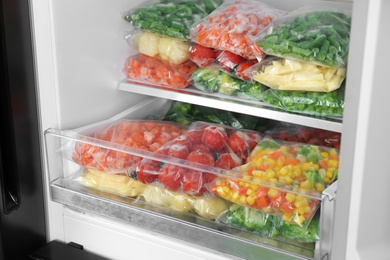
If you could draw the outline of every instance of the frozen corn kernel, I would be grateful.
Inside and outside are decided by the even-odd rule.
[[[245,195],[241,195],[239,199],[239,201],[241,204],[245,204],[246,202],[246,196]]]
[[[330,182],[330,179],[327,177],[324,178],[324,183],[326,184]]]
[[[255,201],[255,198],[252,196],[248,196],[246,201],[249,205],[253,205]]]
[[[287,193],[285,197],[288,202],[294,202],[296,195],[292,193]]]
[[[279,171],[279,175],[284,176],[288,174],[288,169],[285,167],[284,167]]]
[[[246,182],[240,181],[239,180],[239,185],[243,187],[245,186]]]
[[[315,184],[316,190],[316,191],[321,192],[325,189],[323,185],[324,184],[318,183]]]
[[[256,191],[258,189],[258,185],[254,184],[251,184],[250,187],[253,191]],[[254,178],[253,180],[254,182],[256,178]]]
[[[332,156],[338,156],[338,153],[336,149],[332,148],[331,150],[330,148],[329,154]]]
[[[289,185],[291,185],[293,181],[293,179],[289,176],[285,176],[285,178],[284,182]]]
[[[269,180],[271,183],[276,184],[278,181],[278,179],[274,178],[273,178]]]
[[[339,162],[335,160],[329,160],[327,166],[328,164],[328,168],[338,168],[338,166]]]
[[[275,172],[273,171],[268,171],[267,174],[266,178],[269,179],[271,179],[275,177]]]
[[[256,178],[254,178],[251,180],[256,183],[260,183],[264,180],[263,179],[255,177]],[[257,189],[258,187],[259,186],[255,184],[251,184],[251,187],[255,187],[255,186],[257,187],[252,189]]]
[[[222,197],[223,196],[225,195],[225,191],[224,191],[222,186],[221,186],[217,187],[217,189],[218,195],[219,193]]]
[[[300,188],[305,189],[310,189],[310,182],[307,180],[300,183]]]
[[[255,191],[251,189],[248,189],[246,193],[248,196],[256,194],[255,193]]]
[[[255,170],[251,172],[253,173],[252,174],[253,176],[261,178],[263,175],[263,171]]]
[[[272,198],[276,196],[279,192],[278,190],[274,189],[269,189],[268,193],[268,197]]]
[[[329,156],[328,152],[322,152],[321,155],[322,158],[329,158]]]
[[[223,186],[223,190],[226,194],[227,193],[231,192],[231,189],[227,186]]]
[[[236,192],[234,192],[232,196],[232,197],[231,201],[234,202],[235,202],[239,199],[240,195]]]

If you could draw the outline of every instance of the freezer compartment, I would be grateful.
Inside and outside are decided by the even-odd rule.
[[[90,212],[168,235],[191,242],[232,255],[248,259],[263,254],[271,254],[280,258],[290,256],[303,259],[322,259],[329,254],[330,250],[329,246],[331,237],[329,231],[333,225],[333,212],[335,192],[335,183],[323,192],[321,198],[314,198],[321,201],[320,236],[318,243],[299,243],[293,240],[261,235],[225,224],[214,220],[227,209],[223,203],[208,204],[211,198],[197,198],[197,203],[182,194],[178,199],[172,200],[172,192],[150,185],[146,185],[159,200],[151,200],[147,201],[141,193],[145,191],[145,187],[139,188],[140,182],[128,177],[129,173],[115,177],[112,174],[102,178],[114,185],[96,185],[96,180],[85,177],[91,170],[81,166],[63,155],[67,152],[66,146],[80,142],[87,142],[93,145],[111,149],[147,159],[162,161],[172,165],[177,164],[183,166],[180,161],[166,161],[165,157],[157,158],[155,154],[134,149],[123,149],[123,147],[107,147],[107,144],[91,139],[87,140],[79,133],[93,126],[110,123],[122,118],[135,119],[146,119],[145,115],[156,117],[164,115],[170,106],[170,101],[156,98],[147,100],[107,120],[92,125],[69,131],[64,131],[49,129],[45,132],[49,175],[52,200],[63,204],[80,211]],[[220,206],[219,213],[215,208],[214,204]],[[162,197],[171,202],[164,204]],[[97,170],[91,174],[100,174]],[[211,169],[204,167],[206,171]],[[222,170],[220,174],[225,174]],[[198,204],[198,209],[194,206]],[[203,205],[203,210],[199,205]]]

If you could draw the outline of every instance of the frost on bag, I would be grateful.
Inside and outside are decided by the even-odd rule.
[[[143,159],[137,166],[135,177],[142,182],[147,184],[156,183],[171,191],[181,192],[191,196],[202,196],[206,191],[205,185],[213,181],[216,176],[214,173],[218,168],[223,169],[231,169],[240,165],[244,162],[251,151],[261,139],[261,134],[255,131],[237,129],[226,126],[208,123],[198,122],[194,122],[183,135],[167,143],[155,152],[169,157],[172,163],[149,159]],[[172,158],[180,160],[181,164],[185,165],[190,167],[181,166],[177,165],[177,160],[172,161]]]
[[[279,90],[301,91],[322,92],[328,92],[333,91],[339,88],[344,80],[346,75],[346,68],[332,68],[318,65],[311,63],[296,60],[272,57],[267,59],[260,63],[255,65],[251,68],[252,78],[257,81],[267,86],[272,89]]]
[[[130,22],[132,26],[165,36],[187,40],[189,39],[189,32],[191,25],[199,21],[213,11],[218,6],[221,4],[222,0],[190,0],[186,1],[180,0],[161,0],[159,1],[151,1],[135,9],[130,10],[124,17],[126,21]]]
[[[345,84],[343,83],[339,89],[329,92],[294,91],[289,91],[277,90],[269,89],[264,92],[262,97],[265,102],[282,109],[286,111],[299,113],[308,115],[321,116],[336,116],[338,117],[343,115],[344,103]]]
[[[100,141],[104,141],[105,145],[125,149],[129,147],[135,148],[139,150],[149,151],[154,152],[167,142],[181,135],[184,131],[185,127],[176,123],[159,121],[120,120],[119,121],[87,130],[81,133],[87,139]],[[79,141],[75,146],[72,155],[73,161],[80,165],[88,168],[92,168],[109,173],[124,173],[131,172],[135,166],[143,158],[125,152],[115,151],[117,150],[102,147],[97,145],[93,145]]]
[[[345,67],[347,63],[351,22],[350,14],[342,10],[324,7],[303,7],[292,12],[287,15],[274,20],[270,25],[257,36],[257,43],[261,50],[267,54],[290,59],[295,59],[330,67]]]
[[[207,92],[217,92],[226,95],[236,95],[242,98],[246,99],[257,100],[261,100],[263,93],[267,88],[262,84],[258,82],[248,82],[234,77],[220,70],[217,65],[212,64],[206,67],[198,68],[193,72],[192,77],[192,85],[196,88],[202,91]]]
[[[249,156],[246,164],[233,169],[227,176],[219,176],[207,187],[216,194],[234,203],[262,211],[266,213],[282,217],[284,221],[297,224],[301,226],[307,226],[320,204],[319,198],[322,191],[330,184],[336,180],[338,176],[339,154],[337,150],[313,145],[306,145],[287,142],[275,141],[269,137],[265,137],[258,144]]]
[[[178,39],[164,36],[143,30],[137,32],[135,31],[126,38],[129,44],[133,46],[137,49],[139,53],[155,58],[159,59],[170,64],[177,65],[181,64],[186,61],[190,58],[191,43]]]
[[[256,35],[276,18],[286,13],[276,9],[258,1],[226,1],[208,16],[191,28],[191,39],[196,42],[204,46],[221,50],[226,50],[241,56],[247,59],[253,59],[261,57],[264,53],[260,49],[252,40],[251,37]]]
[[[143,54],[132,56],[126,59],[124,66],[123,71],[129,81],[134,83],[150,85],[155,86],[166,86],[179,89],[184,88],[190,85],[189,81],[192,73],[197,67],[194,63],[188,60],[178,65],[174,65],[166,63],[160,60]]]

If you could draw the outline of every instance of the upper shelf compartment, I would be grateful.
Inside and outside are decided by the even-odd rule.
[[[220,94],[202,92],[194,88],[176,89],[165,87],[152,87],[130,83],[125,80],[120,83],[119,90],[140,94],[163,98],[216,108],[234,112],[246,114],[270,119],[297,124],[317,128],[333,131],[341,132],[342,128],[342,118],[322,118],[290,113],[283,111],[261,102],[248,100],[244,100],[234,96],[228,96]]]

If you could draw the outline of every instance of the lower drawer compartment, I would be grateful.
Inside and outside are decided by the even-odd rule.
[[[91,127],[115,121],[119,119],[128,119],[139,120],[155,118],[164,115],[171,105],[171,101],[153,97],[105,121],[69,131],[51,129],[45,130],[46,152],[50,185],[51,199],[68,207],[105,217],[167,235],[230,255],[247,259],[256,259],[260,256],[267,256],[267,259],[325,259],[329,258],[331,251],[330,247],[332,235],[335,198],[337,182],[332,184],[322,192],[321,196],[317,198],[320,202],[319,215],[319,238],[317,242],[304,243],[278,235],[274,236],[264,235],[231,225],[220,220],[228,208],[217,209],[219,204],[212,202],[208,199],[194,199],[184,196],[172,198],[172,193],[167,193],[151,186],[143,187],[142,192],[154,192],[152,201],[145,195],[137,192],[137,186],[122,179],[127,178],[133,180],[124,174],[115,179],[111,176],[98,176],[99,180],[105,179],[105,184],[98,186],[95,177],[85,178],[90,171],[85,167],[81,166],[70,159],[66,154],[69,148],[74,149],[75,143],[84,143],[146,159],[155,159],[150,153],[137,149],[128,149],[86,138],[79,133]],[[115,181],[115,190],[111,184]],[[99,171],[91,173],[97,175]],[[158,159],[164,161],[164,157]],[[167,199],[171,202],[166,204]]]

